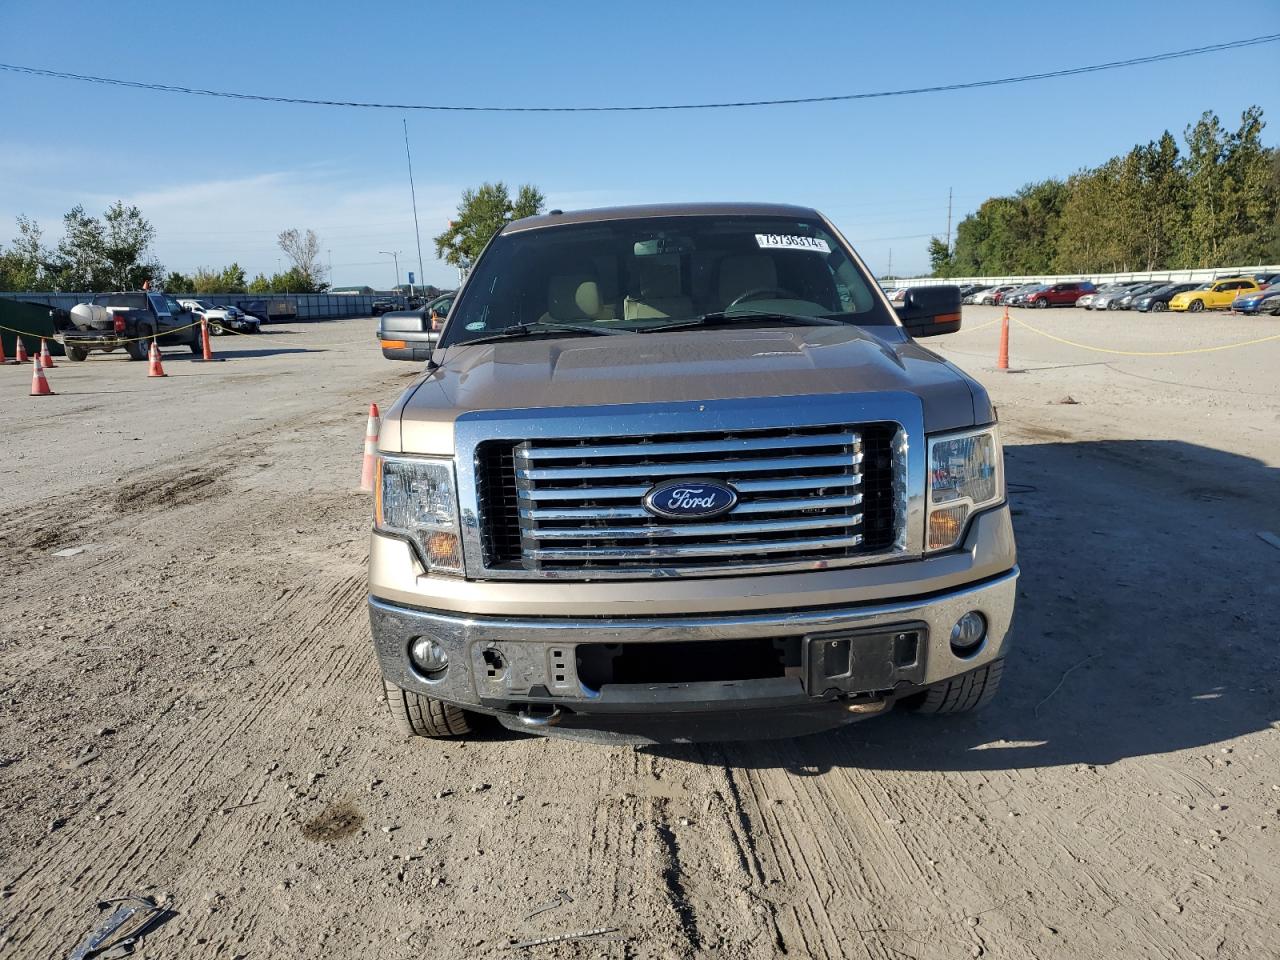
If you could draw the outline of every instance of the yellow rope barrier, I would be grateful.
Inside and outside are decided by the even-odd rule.
[[[1214,352],[1279,340],[1280,334],[1227,344],[1223,344],[1210,347],[1170,351],[1128,351],[1095,346],[1074,341],[1051,334],[1015,317],[1010,318],[1020,326],[1048,339],[1071,346],[1100,353],[1125,356],[1169,357]]]
[[[113,343],[119,344],[146,341],[188,329],[199,325],[200,321],[163,331],[150,336],[142,337],[113,339]],[[58,343],[58,332],[46,335],[34,333],[27,330],[19,330],[0,325],[1,330],[32,339],[51,339]]]

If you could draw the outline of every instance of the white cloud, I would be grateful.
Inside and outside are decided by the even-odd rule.
[[[175,184],[120,193],[88,192],[69,199],[67,192],[46,187],[28,189],[22,197],[0,197],[0,243],[17,213],[34,215],[45,228],[46,242],[56,243],[61,233],[61,215],[76,201],[95,215],[117,200],[137,205],[156,228],[155,253],[166,268],[188,272],[200,266],[219,268],[235,260],[250,274],[271,273],[287,264],[276,244],[277,233],[286,228],[313,229],[320,236],[323,260],[334,263],[333,278],[335,285],[371,284],[380,288],[390,287],[394,274],[393,260],[378,251],[398,251],[401,282],[410,270],[419,273],[412,207],[407,180],[364,183],[321,166]],[[455,213],[462,190],[470,184],[419,183],[416,188],[424,270],[418,280],[446,287],[457,282],[456,270],[435,258],[432,239]],[[634,202],[647,198],[606,190],[547,190],[547,206],[566,210]],[[12,162],[34,162],[35,154]]]

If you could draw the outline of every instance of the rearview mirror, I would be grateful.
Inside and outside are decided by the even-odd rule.
[[[895,305],[895,310],[907,333],[914,338],[957,332],[961,326],[961,299],[959,287],[954,285],[937,285],[907,288],[901,302]]]

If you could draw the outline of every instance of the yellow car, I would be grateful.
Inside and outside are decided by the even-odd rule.
[[[1206,309],[1227,308],[1237,296],[1259,290],[1259,286],[1254,279],[1245,277],[1218,279],[1207,282],[1195,289],[1177,294],[1169,302],[1169,310],[1196,312]]]

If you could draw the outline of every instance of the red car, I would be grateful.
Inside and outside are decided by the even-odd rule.
[[[1026,297],[1025,306],[1044,308],[1052,306],[1073,306],[1077,299],[1087,294],[1094,293],[1096,289],[1093,283],[1087,282],[1064,282],[1048,285],[1043,289],[1030,294]]]

